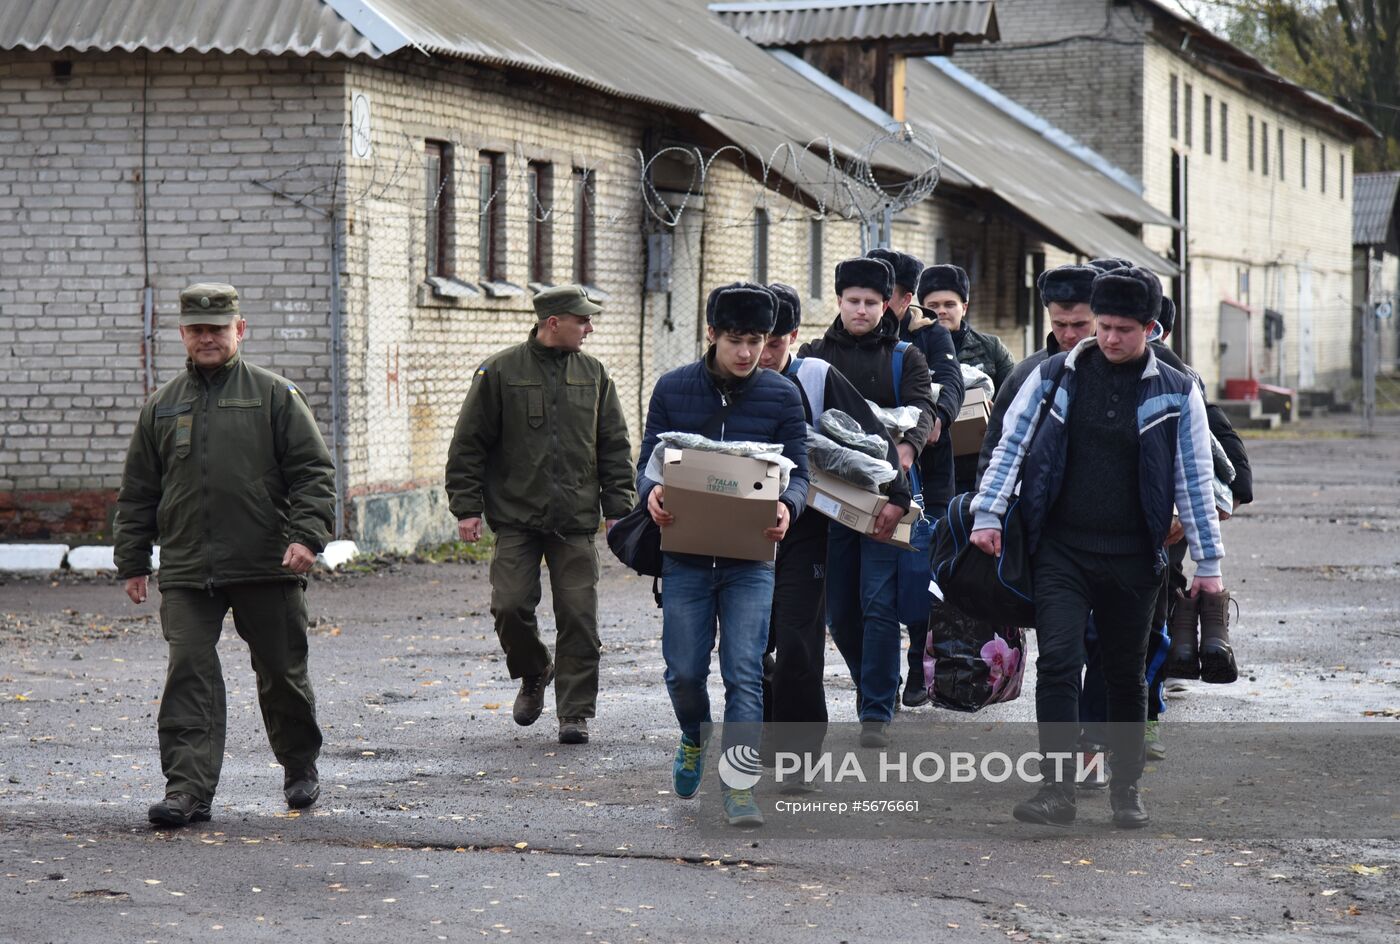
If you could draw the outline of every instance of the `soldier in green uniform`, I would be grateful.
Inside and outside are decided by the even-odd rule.
[[[597,626],[598,557],[594,540],[602,517],[611,526],[636,504],[626,423],[615,386],[601,362],[580,350],[600,309],[578,285],[565,285],[540,292],[534,299],[537,322],[526,341],[490,356],[475,373],[450,445],[446,468],[446,490],[462,541],[475,542],[481,537],[483,516],[497,536],[490,569],[491,611],[512,679],[522,679],[513,719],[521,726],[532,725],[542,713],[545,690],[554,679],[560,743],[576,744],[588,742],[587,719],[595,716],[600,648]],[[535,613],[541,599],[540,560],[548,564],[557,629],[555,661],[540,638]]]
[[[284,769],[284,793],[291,808],[307,808],[320,796],[316,762],[322,742],[307,667],[305,577],[328,538],[335,508],[333,463],[302,393],[286,379],[242,360],[238,349],[247,329],[232,285],[195,283],[181,293],[180,335],[188,355],[185,371],[162,386],[143,407],[126,458],[115,523],[115,560],[128,597],[138,605],[147,598],[153,544],[160,544],[161,624],[169,649],[167,676],[158,716],[159,744],[168,793],[148,810],[151,823],[173,827],[208,820],[224,754],[226,723],[225,687],[216,648],[225,614],[232,608],[236,630],[249,646],[262,714],[271,746]]]

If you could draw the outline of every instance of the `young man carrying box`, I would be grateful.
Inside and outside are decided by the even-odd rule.
[[[857,705],[862,727],[861,743],[872,748],[889,745],[888,723],[892,718],[898,691],[902,636],[894,600],[899,548],[833,522],[829,533],[827,597],[831,635],[847,664],[858,692]],[[821,339],[804,345],[799,354],[824,359],[840,370],[864,397],[883,407],[914,406],[921,418],[897,446],[902,471],[908,472],[929,440],[935,409],[927,361],[917,347],[899,340],[896,317],[885,308],[893,288],[894,272],[882,259],[854,258],[836,266],[835,283],[840,313]],[[880,513],[898,518],[904,512],[891,503]],[[904,358],[896,390],[895,358]]]
[[[812,506],[795,521],[778,548],[769,650],[776,653],[770,680],[765,678],[765,720],[792,725],[783,729],[796,736],[774,745],[776,749],[800,753],[819,751],[828,717],[823,683],[826,629],[825,583],[829,521]],[[898,471],[900,464],[897,448],[858,390],[832,365],[815,357],[793,357],[801,320],[801,305],[796,291],[785,284],[769,285],[778,300],[777,321],[760,357],[760,366],[786,376],[800,391],[808,423],[813,425],[826,409],[839,409],[857,421],[866,432],[878,434],[887,441],[887,459]],[[896,509],[877,518],[876,538],[887,539],[911,502],[909,481],[901,470],[889,486],[887,507]]]
[[[638,493],[657,525],[664,530],[678,520],[665,509],[665,487],[645,475],[648,462],[662,432],[700,433],[713,439],[781,444],[784,455],[794,463],[787,487],[774,507],[774,524],[763,533],[773,542],[780,542],[804,509],[808,483],[804,412],[797,388],[776,373],[759,369],[759,356],[775,324],[777,300],[767,288],[748,282],[716,288],[707,302],[707,336],[710,346],[701,360],[662,375],[651,394],[638,470]],[[712,721],[706,684],[717,627],[720,633],[720,669],[726,691],[724,739],[727,757],[757,759],[759,731],[763,718],[762,689],[763,655],[768,641],[774,582],[773,562],[663,553],[663,657],[666,663],[665,679],[682,735],[673,762],[674,790],[682,798],[694,797],[702,780],[707,743],[704,728]],[[724,803],[729,823],[738,826],[760,826],[764,820],[750,789],[725,788]]]

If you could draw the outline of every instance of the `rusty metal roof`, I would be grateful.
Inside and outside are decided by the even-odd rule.
[[[153,51],[312,55],[375,55],[373,44],[322,0],[54,0],[8,0],[0,5],[0,49],[103,51]]]
[[[978,42],[999,39],[994,0],[771,0],[767,2],[710,2],[709,10],[749,40],[763,46],[797,46],[817,43],[880,40],[939,40],[947,42]]]
[[[1380,173],[1356,174],[1353,178],[1354,215],[1353,222],[1353,245],[1383,246],[1390,245],[1400,234],[1400,170]]]

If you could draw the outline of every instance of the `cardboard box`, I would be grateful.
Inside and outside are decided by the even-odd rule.
[[[887,497],[840,478],[828,472],[810,467],[810,484],[807,501],[808,507],[862,534],[869,534],[874,530],[876,518],[888,502]],[[914,505],[901,520],[888,543],[906,549],[912,549],[910,542],[912,525],[922,512]]]
[[[750,560],[775,561],[776,545],[762,533],[777,524],[777,505],[780,494],[780,474],[777,464],[700,450],[665,449],[663,464],[664,507],[676,520],[660,530],[662,551]]]
[[[957,419],[952,425],[951,431],[954,455],[959,456],[980,453],[991,413],[991,404],[984,388],[969,388],[966,392],[963,405]]]

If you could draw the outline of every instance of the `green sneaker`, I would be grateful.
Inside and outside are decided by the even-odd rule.
[[[725,789],[723,796],[724,809],[730,825],[743,828],[752,828],[764,825],[764,817],[754,799],[752,789]]]
[[[702,780],[707,743],[697,743],[684,734],[673,759],[673,787],[677,796],[688,799],[696,795]]]
[[[1167,752],[1161,736],[1160,727],[1160,721],[1150,720],[1145,723],[1145,755],[1148,760],[1164,760]]]

